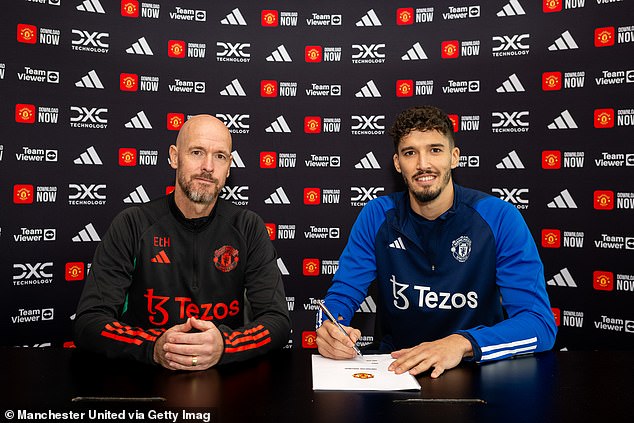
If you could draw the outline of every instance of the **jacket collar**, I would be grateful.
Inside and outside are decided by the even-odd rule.
[[[223,201],[219,198],[218,198],[215,205],[209,215],[205,217],[190,219],[186,218],[175,203],[174,194],[170,193],[167,197],[167,199],[171,213],[178,222],[191,231],[199,231],[207,227],[217,214],[217,210],[223,208],[219,204]]]

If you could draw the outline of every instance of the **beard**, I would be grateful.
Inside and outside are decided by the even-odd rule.
[[[451,175],[451,171],[441,174],[438,178],[440,179],[439,184],[435,187],[426,187],[416,191],[410,181],[404,177],[404,179],[409,191],[414,196],[418,203],[426,203],[430,202],[434,200],[440,195],[444,188],[448,185]],[[415,175],[411,178],[414,179],[418,177],[418,176],[427,174],[430,172],[420,172]]]
[[[192,177],[188,182],[183,174],[179,175],[178,182],[180,187],[190,201],[199,204],[211,204],[216,198],[220,190],[218,179],[214,178],[211,173],[204,173]],[[192,179],[195,177],[200,177],[213,182],[214,186],[212,187],[206,187],[202,189],[195,189],[196,182]]]

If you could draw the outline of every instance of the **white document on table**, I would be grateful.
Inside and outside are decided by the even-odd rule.
[[[313,390],[348,390],[371,391],[414,390],[420,390],[421,388],[415,377],[407,373],[398,375],[387,369],[394,360],[389,354],[379,354],[377,355],[366,355],[362,358],[358,356],[354,359],[340,360],[329,359],[318,355],[312,355],[312,368]]]

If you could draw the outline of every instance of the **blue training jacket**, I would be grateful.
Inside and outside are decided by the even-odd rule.
[[[395,193],[372,200],[363,208],[354,225],[325,299],[327,307],[347,325],[366,296],[370,284],[377,279],[384,334],[381,347],[393,350],[411,347],[423,342],[436,340],[453,333],[461,334],[471,341],[476,361],[498,360],[515,355],[549,350],[553,346],[557,330],[546,291],[542,264],[534,241],[522,216],[514,206],[493,196],[454,184],[454,203],[450,209],[431,223],[428,239],[422,240],[416,233],[407,192]]]

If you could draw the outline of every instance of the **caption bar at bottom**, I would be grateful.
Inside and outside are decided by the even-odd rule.
[[[5,421],[45,421],[49,422],[66,421],[85,421],[85,419],[110,422],[110,421],[149,421],[162,423],[167,422],[175,423],[186,422],[197,422],[210,423],[215,420],[215,411],[210,409],[183,409],[161,410],[150,409],[138,410],[122,409],[118,410],[98,409],[67,410],[63,411],[48,410],[32,411],[24,409],[17,409],[15,410],[5,410],[4,415]]]

